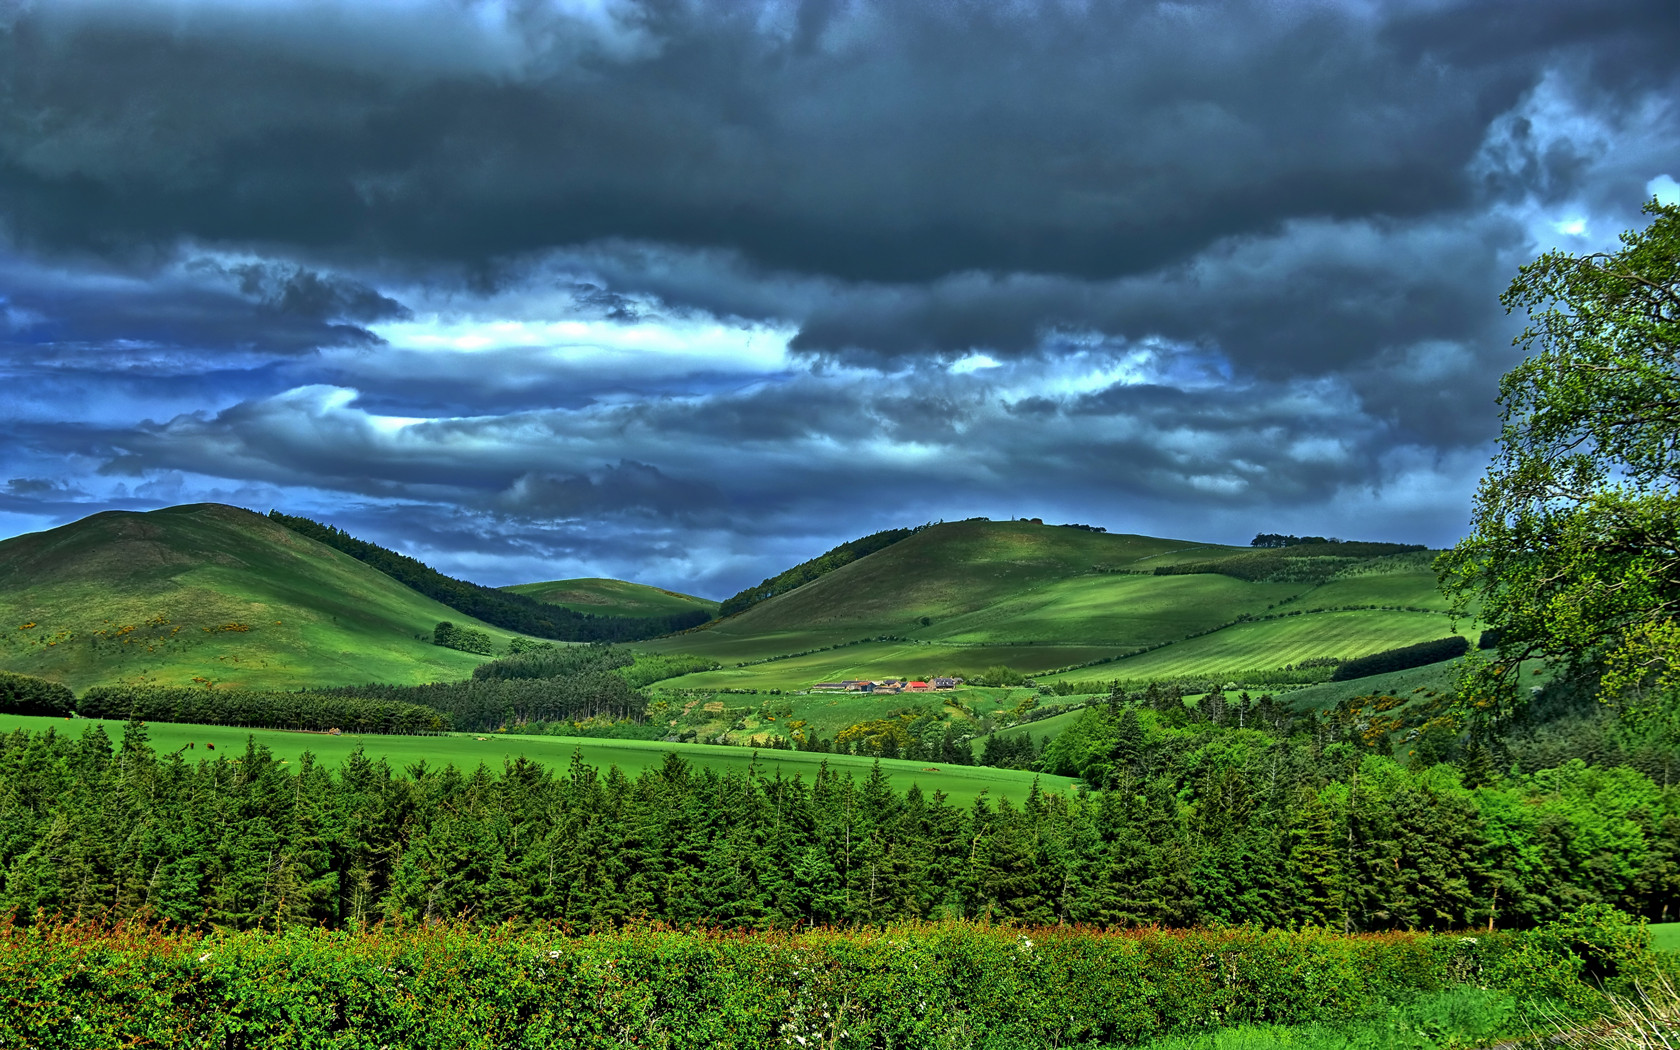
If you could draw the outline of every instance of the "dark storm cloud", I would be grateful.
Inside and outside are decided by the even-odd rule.
[[[615,516],[628,512],[642,512],[662,516],[687,515],[720,507],[724,502],[722,494],[715,486],[674,479],[645,463],[623,461],[592,474],[525,473],[516,479],[497,499],[497,508],[520,518],[543,519]]]
[[[972,269],[1114,276],[1177,261],[1222,237],[1270,230],[1292,216],[1418,215],[1465,205],[1473,191],[1463,174],[1491,118],[1509,108],[1560,55],[1582,55],[1606,92],[1672,79],[1673,10],[1663,3],[1596,3],[1589,22],[1575,3],[1465,4],[1356,10],[1317,5],[959,5],[901,1],[778,10],[732,3],[627,5],[616,29],[586,29],[531,3],[504,27],[522,57],[472,56],[472,24],[418,18],[402,54],[369,24],[331,27],[369,45],[366,55],[326,31],[314,43],[273,9],[212,17],[192,7],[133,5],[119,18],[108,9],[42,5],[23,14],[4,38],[6,116],[0,119],[0,193],[8,226],[29,245],[130,255],[180,238],[382,256],[477,260],[614,236],[736,250],[760,265],[852,279],[914,281]]]
[[[1498,424],[1493,399],[1516,325],[1496,303],[1514,268],[1559,238],[1590,251],[1630,224],[1653,176],[1680,172],[1680,24],[1669,1],[1064,3],[406,0],[279,5],[201,0],[69,0],[0,16],[0,438],[7,448],[0,511],[31,522],[112,506],[219,498],[309,512],[487,583],[553,577],[555,562],[723,595],[855,534],[934,518],[1023,513],[1189,538],[1244,541],[1256,529],[1452,540]]]
[[[218,369],[242,355],[253,363],[308,354],[327,346],[375,346],[382,341],[363,324],[409,316],[407,307],[352,279],[291,266],[255,263],[228,265],[204,258],[174,264],[146,280],[102,269],[40,271],[13,257],[0,273],[9,323],[0,329],[0,367],[110,372],[119,367],[131,374],[182,374]]]

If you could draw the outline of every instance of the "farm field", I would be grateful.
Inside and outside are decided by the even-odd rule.
[[[697,611],[715,615],[719,602],[656,587],[621,580],[601,578],[582,578],[512,585],[501,589],[527,595],[540,601],[561,606],[586,614],[625,617],[660,616]]]
[[[1095,668],[1081,669],[1043,679],[1047,681],[1093,678],[1135,680],[1224,673],[1283,666],[1314,658],[1351,658],[1444,637],[1451,633],[1451,620],[1443,614],[1380,610],[1360,610],[1314,613],[1239,624]]]
[[[1313,656],[1350,658],[1446,635],[1451,629],[1427,551],[1331,560],[1338,571],[1326,582],[1250,580],[1215,572],[1155,576],[1154,566],[1186,563],[1253,565],[1256,551],[1014,522],[969,521],[935,526],[717,623],[643,645],[652,650],[691,652],[717,659],[723,668],[663,683],[661,689],[801,690],[821,680],[944,672],[969,677],[998,664],[1031,675],[1103,660],[1100,670],[1076,669],[1065,677],[1145,677],[1275,668]],[[1257,619],[1285,611],[1302,613],[1276,622]],[[1258,621],[1225,628],[1242,615]],[[1266,564],[1285,565],[1274,551]]]
[[[369,566],[243,509],[202,503],[142,513],[106,512],[51,530],[0,541],[0,668],[51,678],[79,690],[95,683],[127,682],[184,685],[207,679],[225,687],[269,688],[385,682],[410,683],[466,678],[484,657],[431,645],[431,629],[442,619],[484,631],[502,648],[512,636],[419,594]]]
[[[746,659],[728,643],[751,640],[762,655],[886,634],[931,641],[949,637],[944,620],[987,609],[1060,580],[1091,575],[1119,568],[1147,572],[1154,565],[1174,562],[1194,550],[1201,559],[1239,550],[1168,539],[1101,534],[1060,527],[1012,522],[970,521],[937,525],[707,628],[680,636],[674,647]],[[1013,631],[1008,640],[1027,640],[1025,635]],[[766,642],[787,647],[764,652]]]
[[[1004,665],[1032,671],[1112,656],[1112,649],[1095,646],[962,646],[897,642],[868,642],[739,667],[730,666],[661,681],[652,688],[659,691],[734,689],[801,691],[818,682],[859,678],[904,677],[912,679],[946,673],[972,678],[991,666]]]
[[[373,761],[383,759],[399,770],[422,761],[431,766],[452,765],[467,772],[482,764],[495,768],[520,756],[558,770],[567,769],[575,752],[602,771],[614,765],[632,777],[663,764],[665,754],[674,752],[696,765],[722,773],[752,767],[812,778],[825,760],[832,770],[867,776],[876,759],[839,755],[659,742],[503,734],[455,734],[439,737],[322,734],[169,723],[146,723],[151,745],[160,755],[175,752],[190,742],[197,745],[184,754],[200,760],[241,755],[252,738],[278,758],[295,763],[306,750],[324,763],[337,764],[359,747]],[[915,783],[926,793],[944,792],[953,804],[969,806],[983,794],[994,801],[1005,797],[1017,803],[1026,798],[1036,777],[1043,791],[1065,791],[1076,782],[1069,778],[985,767],[932,767],[922,762],[881,759],[881,767],[895,791],[905,791]],[[116,746],[122,738],[122,724],[96,720],[0,715],[0,733],[23,729],[80,735],[101,725]]]

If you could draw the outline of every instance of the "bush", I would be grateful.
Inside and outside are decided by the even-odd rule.
[[[58,683],[33,676],[0,671],[0,713],[57,717],[68,716],[74,709],[74,696],[68,688]]]
[[[1336,668],[1331,678],[1332,681],[1344,681],[1384,673],[1410,669],[1461,657],[1469,650],[1469,642],[1464,636],[1454,636],[1385,651],[1361,658],[1345,661]]]
[[[875,930],[753,935],[635,929],[571,939],[543,929],[478,931],[450,924],[336,933],[312,929],[201,935],[133,925],[113,928],[52,922],[30,927],[0,927],[0,1044],[84,1047],[153,1043],[162,1045],[488,1047],[668,1045],[750,1048],[781,1046],[897,1047],[1114,1045],[1250,1023],[1294,1025],[1343,1022],[1376,1014],[1391,1002],[1457,985],[1460,938],[1417,935],[1337,937],[1325,932],[1190,931],[1101,934],[1075,928],[1010,929],[970,924],[916,925]],[[1549,949],[1536,939],[1524,944],[1545,955]]]
[[[83,718],[151,721],[319,731],[337,728],[347,732],[423,735],[448,731],[451,727],[449,716],[429,707],[404,702],[315,692],[264,692],[195,688],[100,686],[89,688],[76,707]]]

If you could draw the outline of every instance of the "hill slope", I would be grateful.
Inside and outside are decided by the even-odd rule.
[[[0,541],[0,667],[54,679],[79,689],[92,684],[142,681],[177,685],[205,679],[221,685],[261,688],[465,678],[482,658],[430,645],[431,629],[441,619],[484,630],[503,644],[511,634],[480,623],[405,587],[369,566],[244,509],[200,503],[144,513],[106,512],[48,531]]]
[[[709,617],[716,614],[719,603],[704,598],[622,580],[599,578],[580,578],[512,585],[500,589],[528,596],[542,602],[597,616],[630,617],[670,616],[685,613],[705,613]]]
[[[826,678],[951,673],[966,675],[1000,664],[1028,674],[1103,661],[1102,671],[1072,677],[1133,677],[1280,667],[1310,656],[1350,658],[1447,635],[1452,628],[1426,552],[1385,545],[1346,545],[1302,572],[1298,552],[1264,555],[1242,548],[1026,523],[976,520],[936,525],[714,624],[648,646],[712,656],[730,667],[665,683],[674,687],[798,689]]]

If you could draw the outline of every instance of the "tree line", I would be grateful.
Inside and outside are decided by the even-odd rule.
[[[37,716],[65,716],[73,711],[75,704],[73,693],[62,684],[34,676],[0,670],[0,713]]]
[[[418,560],[356,538],[332,526],[271,509],[269,519],[293,531],[331,547],[369,565],[427,597],[494,626],[532,636],[563,641],[631,641],[647,639],[694,627],[712,618],[703,610],[648,617],[618,617],[584,614],[522,594],[488,587],[444,575]]]
[[[336,694],[319,691],[292,692],[121,685],[90,687],[75,704],[76,713],[83,718],[150,721],[314,731],[337,729],[345,732],[420,735],[442,733],[454,728],[448,715],[432,707],[394,698],[371,697],[359,689]]]
[[[582,932],[643,920],[725,927],[880,924],[913,918],[966,918],[1121,927],[1237,924],[1367,930],[1527,927],[1588,903],[1664,920],[1680,896],[1680,804],[1637,772],[1573,763],[1472,788],[1448,765],[1416,769],[1342,746],[1284,742],[1250,729],[1163,733],[1151,711],[1136,714],[1144,745],[1102,792],[1044,794],[957,806],[877,767],[860,778],[822,766],[813,778],[788,777],[765,765],[720,774],[671,756],[636,778],[574,760],[564,772],[519,759],[497,769],[391,768],[356,751],[336,770],[307,757],[288,767],[253,742],[242,754],[198,762],[154,754],[139,723],[128,724],[118,747],[96,726],[81,737],[19,731],[0,739],[0,910],[14,915],[151,916],[191,926],[352,925],[381,920],[560,921]]]

